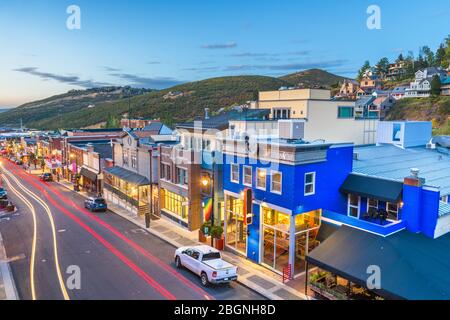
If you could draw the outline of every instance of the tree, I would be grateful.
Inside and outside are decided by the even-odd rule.
[[[421,50],[425,63],[426,63],[426,67],[429,67],[434,66],[435,62],[435,57],[434,53],[428,46],[424,46]]]
[[[435,75],[432,80],[431,83],[431,94],[434,96],[439,96],[441,92],[441,84],[440,77],[437,75]]]
[[[442,42],[439,47],[436,51],[435,56],[435,62],[434,66],[437,67],[441,67],[444,60],[446,52],[445,47],[445,46]]]
[[[405,60],[403,55],[404,54],[400,53],[396,61],[397,63],[401,62]]]
[[[442,67],[446,69],[447,68],[450,66],[450,37],[449,35],[446,39],[446,44],[445,53],[442,60],[441,65]]]
[[[361,68],[358,72],[358,76],[357,79],[360,80],[361,80],[363,76],[366,71],[371,69],[371,66],[369,61],[365,61],[364,65]]]
[[[384,78],[387,74],[389,70],[389,62],[388,58],[384,57],[385,58],[380,59],[376,66],[376,70],[380,77]]]
[[[120,128],[120,120],[116,117],[113,115],[109,115],[106,122],[105,127],[108,128]]]

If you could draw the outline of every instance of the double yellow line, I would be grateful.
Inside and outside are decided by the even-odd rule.
[[[36,251],[37,227],[36,211],[32,203],[27,199],[17,190],[6,176],[13,180],[23,192],[35,200],[45,209],[51,225],[53,242],[54,259],[56,271],[61,291],[65,300],[70,300],[61,272],[58,254],[58,249],[56,235],[56,229],[51,210],[47,204],[38,196],[27,188],[10,172],[1,165],[2,169],[5,174],[4,178],[10,188],[31,210],[33,217],[33,232],[32,251],[30,265],[30,277],[31,283],[32,299],[36,301],[36,296],[34,276],[35,260]]]

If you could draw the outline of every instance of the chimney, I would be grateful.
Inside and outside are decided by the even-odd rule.
[[[410,171],[410,176],[405,178],[404,180],[404,184],[406,185],[420,187],[425,183],[425,179],[419,177],[420,170],[417,168],[411,168]]]
[[[211,109],[208,108],[203,109],[205,110],[205,120],[208,120],[209,118],[209,110]]]

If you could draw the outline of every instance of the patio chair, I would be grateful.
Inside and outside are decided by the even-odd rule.
[[[383,226],[384,222],[386,222],[388,215],[387,211],[385,209],[381,209],[379,210],[379,214],[378,216],[380,220],[380,222]]]

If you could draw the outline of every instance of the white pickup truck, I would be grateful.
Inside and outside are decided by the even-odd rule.
[[[226,283],[237,280],[237,267],[223,260],[219,251],[211,247],[202,244],[201,246],[183,247],[177,249],[174,256],[176,267],[179,268],[185,267],[200,277],[202,285],[207,286],[211,283],[215,284]]]

